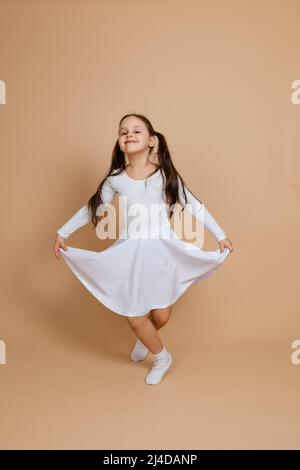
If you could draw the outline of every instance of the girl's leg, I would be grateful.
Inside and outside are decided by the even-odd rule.
[[[129,325],[135,334],[142,343],[154,354],[158,354],[163,348],[163,346],[159,337],[156,329],[150,318],[150,312],[142,317],[125,317]]]
[[[168,321],[170,317],[172,310],[172,306],[171,306],[161,309],[152,309],[150,312],[150,318],[156,329],[158,330],[164,326]]]
[[[125,317],[137,337],[155,356],[155,358],[152,369],[148,373],[145,378],[145,383],[152,385],[158,384],[162,379],[165,374],[170,367],[173,361],[172,357],[168,350],[163,346],[161,342],[155,327],[150,318],[151,311],[148,314],[142,317]],[[169,312],[165,312],[165,316],[160,318],[160,325],[163,326],[169,318]]]
[[[172,306],[166,308],[160,309],[151,309],[149,317],[157,331],[164,326],[170,318],[171,310]],[[135,345],[131,353],[131,359],[136,362],[141,361],[145,359],[148,353],[148,348],[142,343],[138,337],[135,344]]]
[[[173,361],[172,357],[168,350],[162,345],[156,329],[150,318],[150,311],[148,314],[142,317],[126,317],[126,319],[139,340],[155,355],[153,366],[145,377],[145,383],[153,385],[158,384],[162,379],[165,374],[170,367]]]

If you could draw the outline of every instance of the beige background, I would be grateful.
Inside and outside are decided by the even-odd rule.
[[[87,448],[130,449],[299,448],[299,401],[300,365],[291,364],[292,340],[300,338],[299,305],[299,205],[300,195],[299,136],[300,106],[291,102],[293,80],[299,79],[300,4],[296,1],[242,1],[60,0],[0,0],[0,77],[7,85],[7,103],[0,106],[2,231],[1,284],[1,339],[7,343],[7,365],[0,365],[1,448]],[[82,286],[62,260],[58,262],[52,253],[55,231],[92,195],[108,168],[120,118],[131,111],[144,113],[168,141],[174,163],[194,193],[204,202],[231,239],[235,250],[213,278],[189,289],[174,306],[170,322],[160,334],[174,358],[174,364],[160,385],[152,387],[143,382],[152,362],[151,354],[142,365],[128,360],[135,339],[124,318],[105,308]],[[89,225],[70,237],[69,244],[101,251],[110,244],[97,239]],[[206,232],[205,249],[218,249],[215,240]]]

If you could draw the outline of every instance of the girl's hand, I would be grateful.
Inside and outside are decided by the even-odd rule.
[[[65,251],[69,250],[65,244],[65,239],[58,234],[56,234],[56,237],[54,243],[54,253],[57,259],[59,260],[60,258],[60,254],[59,249],[61,248]]]
[[[231,241],[227,238],[224,239],[219,241],[218,241],[221,253],[223,252],[225,248],[228,248],[230,251],[231,252],[233,251],[233,247]]]

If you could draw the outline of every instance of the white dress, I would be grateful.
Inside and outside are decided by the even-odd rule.
[[[76,248],[68,245],[68,251],[59,250],[68,266],[82,283],[102,304],[115,313],[125,316],[142,316],[148,313],[151,309],[171,306],[190,286],[210,276],[224,261],[230,252],[226,247],[222,254],[220,250],[207,251],[181,239],[172,228],[167,217],[167,206],[163,194],[163,179],[160,169],[148,178],[145,186],[145,180],[132,179],[124,170],[117,175],[115,170],[106,180],[102,188],[102,199],[105,203],[97,208],[97,215],[102,214],[103,209],[110,205],[115,195],[119,195],[122,210],[125,214],[119,237],[113,244],[106,249],[99,252]],[[197,200],[185,186],[187,201],[186,209],[200,221],[202,227],[206,227],[218,241],[226,238],[226,234],[201,202]],[[87,203],[77,211],[56,233],[66,239],[79,228],[90,222]],[[163,207],[160,218],[150,218],[151,206]],[[184,206],[185,202],[179,178],[179,188],[180,204]],[[138,217],[133,216],[137,205],[141,209],[141,204],[146,210],[138,210]]]

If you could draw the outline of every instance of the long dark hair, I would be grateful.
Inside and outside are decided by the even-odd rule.
[[[166,198],[166,202],[169,207],[168,214],[169,220],[173,215],[175,206],[177,202],[182,203],[179,198],[178,176],[182,185],[182,189],[185,199],[185,205],[187,202],[187,197],[184,189],[185,183],[173,164],[166,140],[162,133],[155,131],[151,123],[144,115],[134,113],[130,113],[123,116],[119,123],[119,127],[123,120],[130,116],[134,116],[143,121],[148,129],[150,136],[157,136],[158,140],[157,159],[157,169],[150,174],[145,181],[145,185],[148,178],[158,171],[160,171],[162,175],[164,183],[164,190]],[[101,197],[101,192],[103,184],[109,176],[115,176],[122,172],[126,166],[126,160],[124,152],[121,150],[118,139],[113,150],[110,168],[107,174],[98,186],[97,190],[89,200],[87,204],[93,225],[96,227],[98,222],[102,216],[97,216],[96,211],[99,205],[104,203]],[[149,152],[149,155],[153,154],[154,150],[152,147]],[[182,213],[184,206],[181,211]]]

